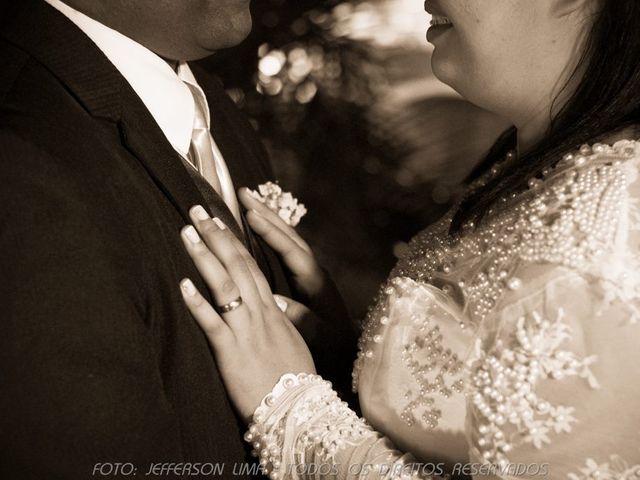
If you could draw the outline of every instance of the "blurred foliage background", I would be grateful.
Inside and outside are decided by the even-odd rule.
[[[434,78],[429,66],[430,48],[425,39],[429,19],[420,0],[253,0],[254,32],[242,45],[205,60],[202,64],[222,78],[229,93],[251,119],[266,145],[283,188],[292,192],[310,209],[299,229],[337,282],[355,318],[363,318],[367,306],[411,237],[439,217],[459,190],[462,180],[507,125],[466,102]]]

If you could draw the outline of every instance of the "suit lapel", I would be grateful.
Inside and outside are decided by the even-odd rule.
[[[247,187],[256,189],[258,185],[274,179],[268,160],[263,152],[254,132],[246,120],[239,113],[236,107],[225,92],[221,84],[213,77],[207,74],[194,65],[192,70],[207,98],[209,104],[211,120],[211,133],[224,158],[234,183],[234,188]],[[257,236],[253,232],[247,223],[244,208],[241,213],[246,237],[246,244],[252,255],[269,280],[273,288],[286,295],[290,293],[287,286],[281,264],[269,247]]]
[[[22,0],[18,2],[7,2],[2,7],[0,35],[23,49],[55,75],[93,117],[109,120],[118,126],[124,146],[138,159],[160,189],[168,198],[186,222],[190,222],[188,212],[190,207],[197,204],[209,205],[213,209],[212,213],[227,223],[235,234],[242,238],[242,232],[234,217],[221,199],[214,193],[214,201],[206,202],[181,160],[141,100],[114,66],[91,40],[74,24],[58,11],[42,0]]]
[[[213,213],[225,221],[239,238],[244,238],[233,216],[222,200],[214,193],[213,200],[207,203],[182,162],[140,99],[114,66],[91,40],[74,24],[58,11],[42,0],[21,0],[0,3],[0,36],[22,49],[53,74],[89,114],[96,118],[108,120],[119,128],[123,144],[143,166],[158,187],[169,200],[185,221],[190,222],[187,209],[196,204],[210,205]],[[196,75],[207,96],[211,111],[212,134],[224,157],[236,187],[247,186],[252,188],[273,178],[266,158],[260,154],[255,135],[225,93],[221,85],[207,75]],[[247,237],[245,241],[270,279],[282,278],[282,269],[272,251],[246,227]],[[278,291],[286,294],[286,285]]]
[[[243,239],[243,233],[229,209],[219,196],[210,188],[212,194],[204,196],[197,186],[195,180],[190,174],[183,160],[166,139],[160,129],[135,93],[131,90],[129,100],[124,102],[120,125],[124,144],[141,163],[158,186],[184,218],[186,223],[190,223],[188,211],[191,207],[198,204],[208,206],[212,209],[212,213],[226,223],[238,238]]]

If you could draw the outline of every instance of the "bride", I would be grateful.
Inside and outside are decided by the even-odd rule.
[[[193,223],[182,232],[184,243],[210,288],[219,307],[210,306],[187,278],[181,284],[184,300],[209,339],[233,404],[250,425],[246,437],[270,478],[329,477],[431,478],[447,472],[479,478],[640,479],[640,323],[640,181],[638,177],[640,158],[640,3],[635,0],[427,0],[426,8],[434,17],[427,37],[435,47],[431,64],[436,75],[472,102],[509,120],[515,126],[499,139],[472,178],[466,192],[447,215],[413,239],[408,252],[391,273],[364,324],[353,375],[364,419],[358,417],[316,373],[306,344],[294,326],[308,310],[291,300],[275,299],[249,255],[224,225],[197,206],[191,212]],[[307,244],[282,220],[245,189],[240,192],[251,226],[282,254],[300,288],[313,296],[325,280]]]

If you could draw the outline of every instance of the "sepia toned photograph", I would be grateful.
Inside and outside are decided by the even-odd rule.
[[[242,479],[303,480],[640,480],[640,0],[0,0],[0,480]]]

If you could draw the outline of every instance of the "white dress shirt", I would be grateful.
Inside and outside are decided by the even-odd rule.
[[[185,82],[190,84],[200,92],[200,100],[206,105],[206,114],[210,115],[205,96],[186,62],[180,62],[176,71],[162,58],[134,40],[72,8],[59,0],[44,0],[49,4],[61,12],[87,35],[107,57],[127,81],[142,101],[172,146],[182,156],[188,160],[195,118],[195,101],[190,89]],[[212,140],[216,169],[222,190],[221,196],[238,221],[242,225],[238,203],[234,187],[227,166],[216,144]]]

